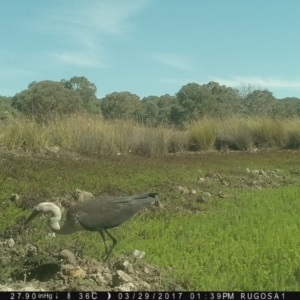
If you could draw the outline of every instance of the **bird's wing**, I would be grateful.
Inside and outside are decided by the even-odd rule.
[[[90,200],[92,201],[96,200],[107,201],[117,203],[125,203],[134,200],[141,200],[149,198],[153,198],[153,201],[157,193],[145,193],[143,194],[134,195],[128,196],[108,197],[98,198],[94,198]]]
[[[92,231],[113,228],[118,226],[133,216],[140,208],[153,202],[155,198],[149,197],[149,194],[143,194],[143,197],[139,195],[128,197],[118,197],[114,199],[103,199],[98,201],[96,200],[82,203],[82,205],[76,205],[70,209],[78,216],[78,222],[85,228]],[[75,213],[75,209],[77,210]]]

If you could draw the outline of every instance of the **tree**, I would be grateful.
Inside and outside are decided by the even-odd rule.
[[[69,80],[61,80],[61,82],[64,86],[67,89],[76,91],[80,96],[83,102],[83,105],[87,112],[94,113],[100,113],[100,103],[96,96],[97,89],[95,84],[87,80],[87,78],[74,76]]]
[[[105,96],[101,101],[101,108],[104,118],[109,119],[131,119],[140,120],[142,117],[142,104],[140,100],[139,96],[136,95],[129,92],[115,92]]]
[[[241,103],[241,98],[238,89],[230,88],[232,87],[226,87],[225,85],[221,85],[218,83],[214,82],[210,82],[207,84],[203,85],[203,86],[208,88],[216,101],[215,114],[218,116],[224,116],[229,115],[233,113],[237,113]],[[214,112],[211,113],[214,114]]]
[[[10,97],[0,96],[0,120],[3,120],[10,119],[10,118],[18,116],[19,112],[11,106],[12,97]]]
[[[153,102],[145,102],[143,106],[143,120],[145,124],[150,125],[154,125],[158,124],[159,107]]]
[[[213,95],[208,87],[204,85],[203,86],[196,83],[190,83],[185,85],[180,89],[176,95],[178,97],[180,105],[185,109],[187,117],[186,115],[185,119],[191,120],[196,119],[203,116],[207,114],[213,114],[217,107],[217,103],[215,95]]]
[[[239,111],[248,115],[270,115],[274,114],[274,108],[275,110],[277,100],[276,99],[273,95],[273,93],[266,90],[255,90],[250,93],[243,99],[242,104]]]
[[[48,80],[47,81],[35,82],[29,84],[28,89],[16,94],[12,99],[12,107],[13,107],[26,115],[31,115],[35,116],[39,119],[43,120],[53,113],[60,114],[66,114],[75,112],[81,110],[83,105],[81,97],[75,91],[64,88],[64,87],[61,83]]]

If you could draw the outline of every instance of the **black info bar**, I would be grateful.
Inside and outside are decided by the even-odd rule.
[[[271,300],[275,299],[282,300],[300,300],[300,292],[43,292],[11,292],[0,292],[0,300],[38,300],[42,299],[57,300],[240,300],[257,300],[255,299]]]

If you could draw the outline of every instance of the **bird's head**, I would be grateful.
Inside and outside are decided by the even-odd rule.
[[[23,229],[25,229],[28,224],[39,215],[42,213],[46,213],[47,212],[52,211],[53,204],[49,202],[44,202],[40,203],[36,206],[34,208],[32,212],[28,218],[25,221],[22,226]]]

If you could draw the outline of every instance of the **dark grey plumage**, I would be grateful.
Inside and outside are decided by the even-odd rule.
[[[119,226],[130,218],[143,207],[155,202],[157,193],[147,193],[138,195],[114,197],[102,198],[93,198],[84,202],[78,203],[70,207],[67,212],[66,220],[63,226],[60,228],[58,221],[60,221],[61,215],[59,208],[52,203],[40,203],[35,209],[25,222],[23,227],[25,227],[35,216],[41,212],[51,212],[55,215],[51,220],[51,227],[53,231],[59,234],[70,234],[80,230],[95,231],[99,232],[103,240],[105,247],[104,261],[107,260],[118,241],[108,232],[108,230]],[[113,243],[111,247],[109,248],[106,243],[104,232],[110,237]]]

